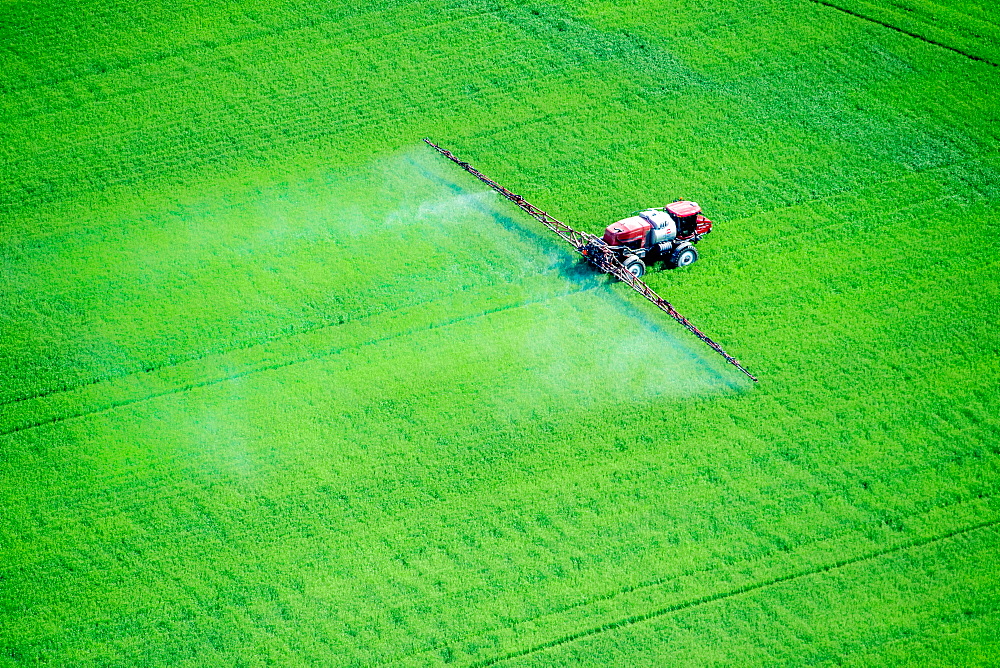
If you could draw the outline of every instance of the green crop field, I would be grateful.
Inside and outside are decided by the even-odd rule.
[[[1000,666],[1000,9],[986,0],[386,0],[374,3],[204,0],[9,1],[0,19],[0,666],[676,666]],[[654,265],[647,282],[761,378],[757,385],[629,289],[593,272],[543,227],[419,141],[427,136],[570,225],[595,233],[637,209],[693,198],[716,223],[696,265],[672,272]]]

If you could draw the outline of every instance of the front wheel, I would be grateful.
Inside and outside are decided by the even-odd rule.
[[[637,278],[641,278],[645,274],[646,267],[642,260],[634,256],[630,259],[626,260],[623,264],[626,269]]]
[[[696,250],[693,246],[686,246],[674,252],[669,258],[667,263],[670,268],[676,268],[688,266],[694,263],[698,258],[698,254]]]

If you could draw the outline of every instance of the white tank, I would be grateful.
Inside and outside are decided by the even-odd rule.
[[[674,219],[665,211],[654,209],[648,209],[637,214],[652,224],[652,228],[649,233],[650,238],[648,245],[653,246],[657,244],[674,240],[677,235],[677,228]]]

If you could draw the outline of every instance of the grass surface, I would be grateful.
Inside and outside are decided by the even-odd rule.
[[[997,662],[1000,301],[997,11],[984,2],[704,2],[386,3],[349,9],[338,3],[11,3],[0,18],[0,286],[4,307],[0,316],[0,663],[15,665],[710,665],[992,665]],[[418,142],[428,135],[555,216],[592,233],[633,210],[682,197],[698,200],[717,226],[690,270],[650,272],[648,282],[763,379],[754,386],[639,298],[579,264],[537,225]]]

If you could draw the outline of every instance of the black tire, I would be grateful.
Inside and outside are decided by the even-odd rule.
[[[644,274],[646,270],[646,267],[643,261],[637,257],[633,257],[626,259],[623,263],[624,267],[637,278],[641,278]]]
[[[698,258],[697,250],[692,246],[685,246],[674,251],[668,259],[667,264],[668,268],[678,268],[688,266],[694,263]]]

